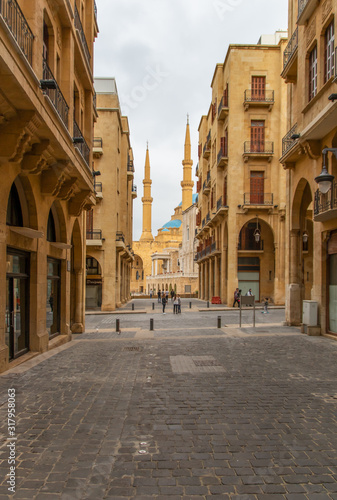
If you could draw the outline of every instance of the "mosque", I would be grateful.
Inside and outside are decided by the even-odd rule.
[[[195,261],[196,247],[195,237],[197,204],[197,194],[193,194],[192,166],[190,133],[189,124],[187,121],[183,164],[182,201],[175,209],[170,221],[164,224],[158,231],[157,236],[153,237],[152,232],[152,205],[150,167],[149,149],[147,147],[144,173],[142,202],[143,206],[142,234],[139,241],[133,241],[133,249],[135,256],[133,264],[131,282],[131,293],[148,295],[152,292],[155,296],[161,290],[169,291],[174,290],[177,294],[190,296],[198,291],[198,267]]]

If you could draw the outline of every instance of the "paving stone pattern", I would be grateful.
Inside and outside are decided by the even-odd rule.
[[[193,326],[205,335],[195,338],[170,330],[170,319],[166,320],[167,336],[139,340],[106,332],[103,337],[87,334],[73,342],[71,346],[21,374],[10,373],[0,377],[1,402],[10,387],[15,387],[17,400],[16,485],[15,499],[62,500],[188,499],[255,500],[337,499],[337,342],[328,339],[308,337],[283,328],[284,334],[270,329],[269,335],[247,335],[242,338],[225,335],[217,337],[209,335],[202,316],[195,315],[188,319],[189,329]],[[1,430],[0,465],[0,499],[9,498],[7,487],[8,457],[6,403],[0,407]]]

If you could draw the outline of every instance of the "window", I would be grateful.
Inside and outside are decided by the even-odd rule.
[[[48,219],[47,230],[47,241],[52,242],[56,242],[56,236],[55,223],[53,215],[51,210],[50,210]]]
[[[317,46],[315,46],[315,47],[311,52],[309,56],[309,102],[317,93]]]
[[[6,225],[17,226],[23,227],[23,221],[21,205],[19,195],[16,187],[14,183],[13,183],[8,200],[6,219]]]
[[[332,21],[326,30],[325,35],[325,65],[324,78],[324,82],[327,82],[334,74],[335,63],[334,52],[334,21]]]

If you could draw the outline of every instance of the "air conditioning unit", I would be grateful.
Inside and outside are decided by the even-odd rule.
[[[318,305],[317,301],[309,300],[304,300],[303,303],[303,316],[302,321],[304,325],[313,326],[317,326],[318,322]]]

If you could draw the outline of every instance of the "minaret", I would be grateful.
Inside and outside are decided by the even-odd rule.
[[[187,115],[187,121],[185,142],[184,155],[184,160],[182,161],[183,169],[183,181],[181,182],[182,192],[182,211],[184,211],[192,205],[193,201],[193,191],[194,181],[192,181],[192,168],[193,162],[191,158],[191,146],[190,135],[189,122],[189,118]]]
[[[146,156],[144,174],[143,187],[144,185],[142,201],[143,205],[143,229],[140,241],[153,241],[152,230],[152,205],[153,199],[151,196],[151,187],[152,181],[150,177],[150,163],[149,156],[148,143],[147,145]]]

